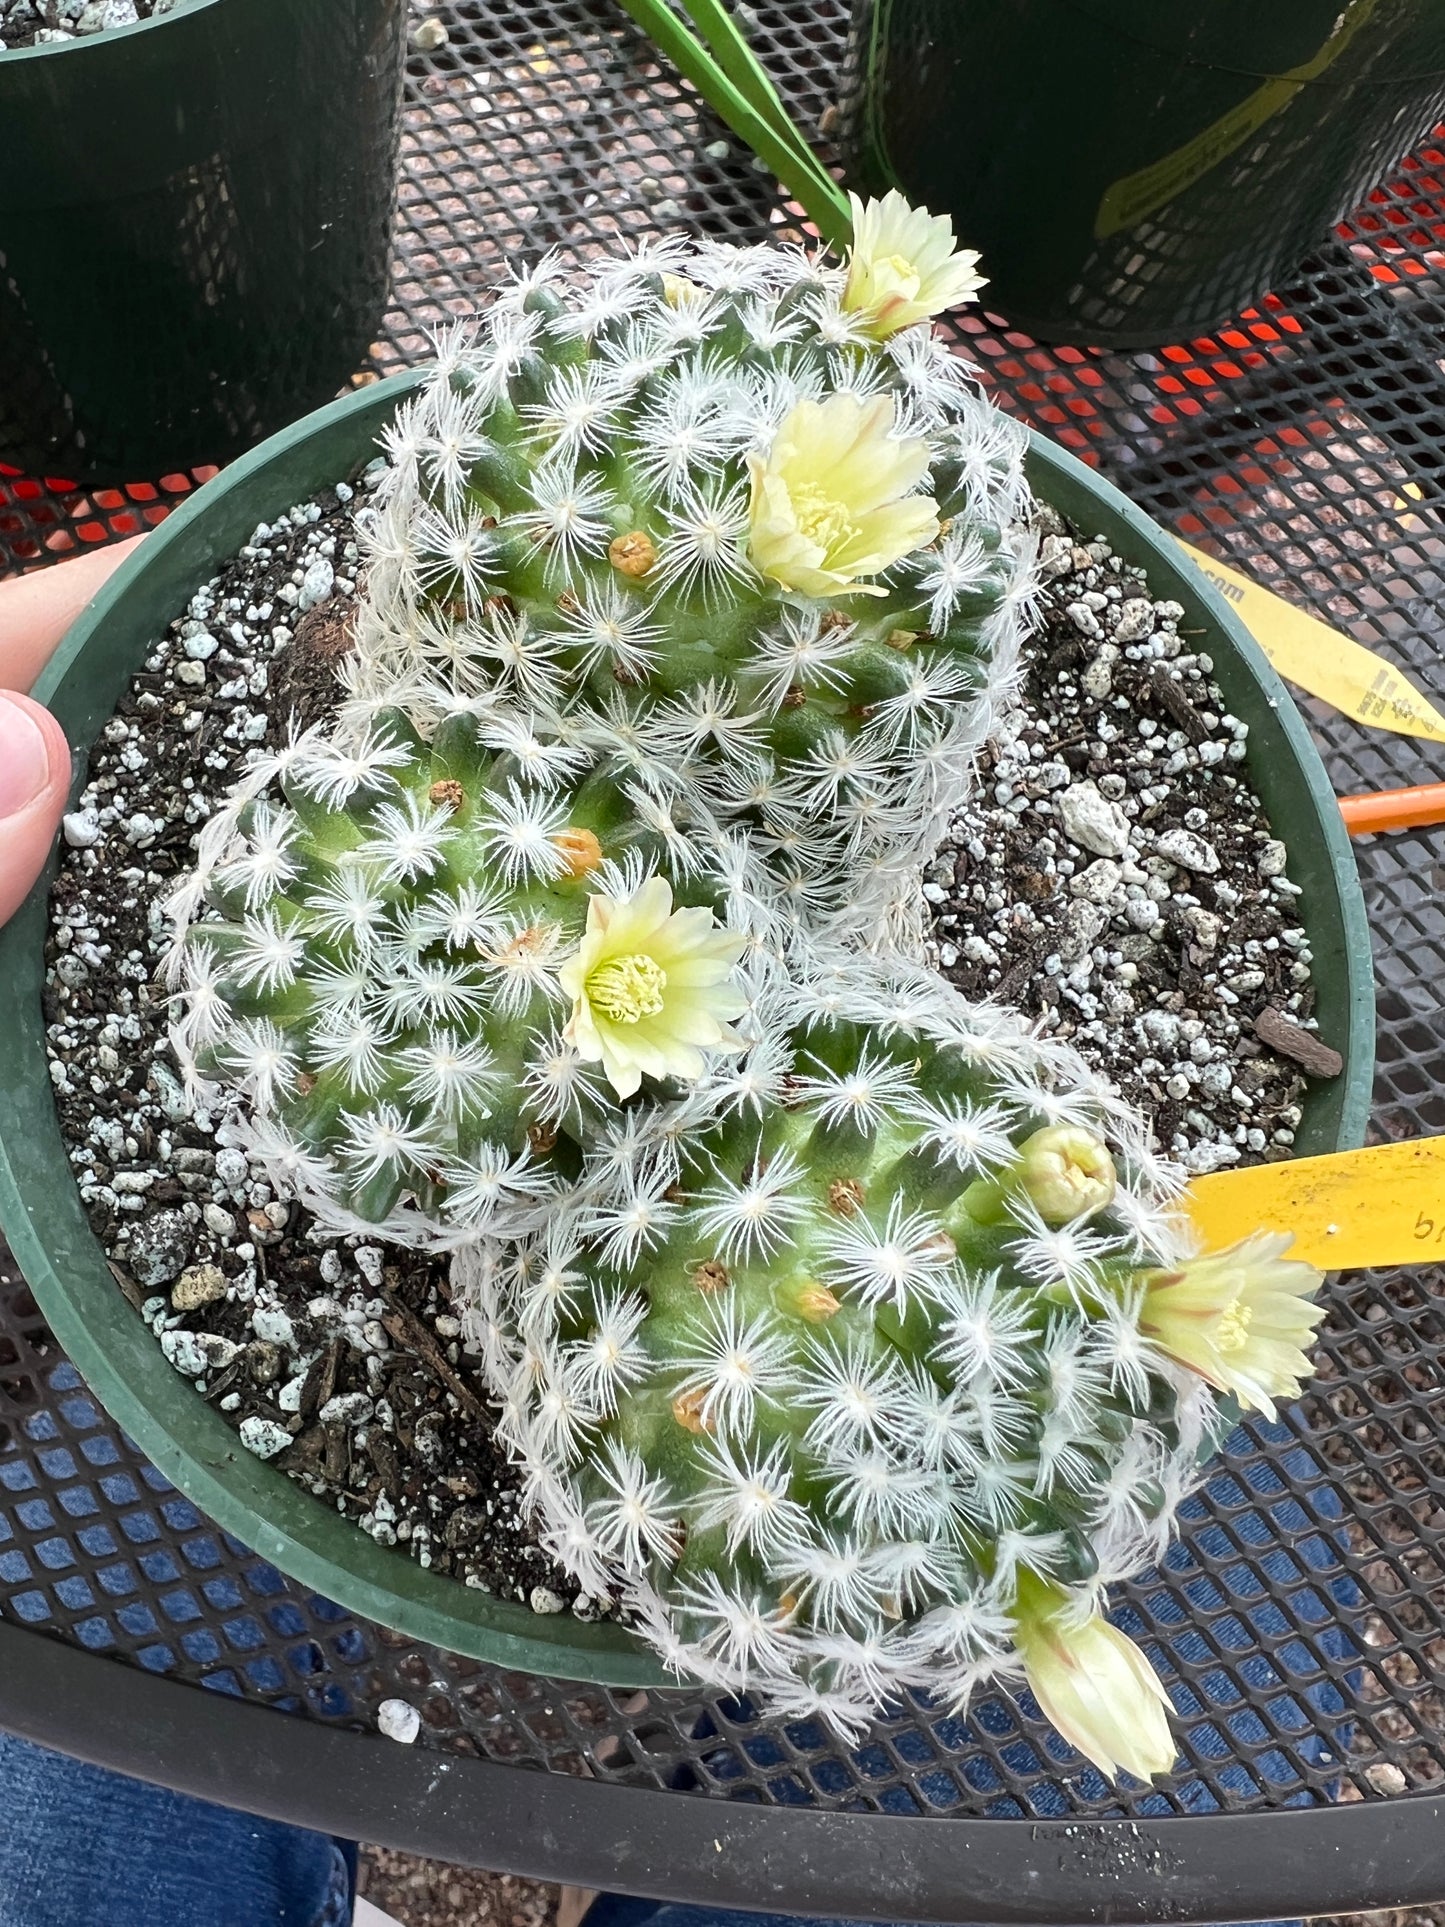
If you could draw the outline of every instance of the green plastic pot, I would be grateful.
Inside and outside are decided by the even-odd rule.
[[[140,480],[233,456],[336,394],[366,355],[383,313],[387,285],[405,40],[405,0],[190,0],[177,11],[93,36],[0,55],[0,462],[27,472],[98,483]]]
[[[990,278],[987,304],[1039,339],[1135,350],[1207,333],[1286,279],[1445,110],[1445,8],[1436,0],[904,0],[854,0],[854,32],[843,90],[844,145],[851,173],[871,192],[897,185],[915,202],[949,214]]]
[[[166,1362],[152,1335],[118,1290],[87,1222],[58,1128],[47,1069],[40,1004],[49,876],[0,936],[0,1223],[50,1328],[107,1408],[161,1470],[217,1523],[298,1580],[405,1635],[512,1668],[618,1685],[661,1685],[667,1678],[656,1658],[617,1626],[540,1616],[423,1569],[403,1552],[385,1549],[241,1446],[234,1432]],[[1355,866],[1331,788],[1293,702],[1231,611],[1153,523],[1079,462],[1046,442],[1035,441],[1031,469],[1036,490],[1090,536],[1102,533],[1127,560],[1147,567],[1154,592],[1183,601],[1194,627],[1205,627],[1225,698],[1251,726],[1251,775],[1290,847],[1302,918],[1314,948],[1321,1032],[1345,1057],[1343,1075],[1310,1089],[1298,1138],[1300,1152],[1325,1152],[1362,1143],[1369,1103],[1374,1037],[1370,943]],[[416,376],[400,376],[333,404],[274,437],[201,490],[129,558],[70,632],[36,688],[66,728],[80,765],[143,657],[196,589],[265,521],[348,473],[372,451],[376,435]]]

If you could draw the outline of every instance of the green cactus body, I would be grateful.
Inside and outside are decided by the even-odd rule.
[[[370,521],[367,588],[336,724],[260,761],[200,837],[196,870],[171,904],[179,1058],[231,1111],[251,1158],[333,1229],[453,1251],[452,1283],[547,1545],[589,1591],[613,1596],[678,1671],[855,1730],[889,1695],[913,1686],[963,1705],[980,1680],[1026,1669],[1040,1702],[1097,1763],[1161,1771],[1171,1744],[1148,1663],[1097,1615],[1102,1589],[1155,1555],[1218,1419],[1211,1384],[1269,1411],[1306,1370],[1317,1277],[1267,1238],[1184,1264],[1147,1130],[1071,1052],[898,958],[916,936],[916,883],[1014,677],[1030,576],[1022,434],[986,405],[926,323],[889,329],[978,285],[941,223],[894,198],[865,210],[848,270],[786,249],[665,246],[566,281],[549,262],[503,291],[476,332],[456,331],[388,437],[390,469]]]
[[[763,1688],[773,1703],[856,1722],[892,1690],[911,1683],[964,1697],[977,1680],[1011,1661],[1012,1614],[1021,1576],[1033,1572],[1085,1602],[1165,1531],[1214,1408],[1206,1387],[1173,1369],[1139,1332],[1138,1273],[1170,1239],[1158,1182],[1137,1130],[1067,1052],[1045,1047],[1001,1011],[968,1007],[935,981],[838,961],[826,983],[774,985],[755,1008],[759,1035],[789,1040],[693,1100],[670,1159],[610,1160],[615,1197],[594,1181],[583,1204],[518,1257],[490,1247],[457,1254],[456,1284],[503,1404],[505,1436],[526,1466],[549,1543],[587,1586],[619,1588],[646,1632],[680,1669],[734,1689]],[[1126,1178],[1118,1183],[1102,1133],[1113,1135]]]
[[[185,1063],[245,1102],[257,1154],[289,1189],[342,1227],[374,1226],[421,1244],[523,1225],[577,1166],[577,1146],[617,1102],[560,1034],[568,1013],[558,971],[579,946],[594,897],[608,891],[625,898],[644,878],[671,867],[679,902],[709,908],[725,891],[699,850],[672,864],[652,798],[576,751],[551,749],[501,730],[455,714],[424,744],[400,712],[387,713],[360,746],[313,735],[261,766],[229,809],[209,826],[198,870],[173,910],[180,928],[171,972],[184,993],[177,1043]]]
[[[905,901],[901,870],[926,855],[1013,678],[1028,569],[1021,433],[979,399],[964,365],[919,325],[879,343],[840,304],[844,271],[786,250],[701,246],[607,263],[573,286],[548,264],[500,295],[474,337],[450,337],[430,385],[403,409],[388,441],[393,465],[372,530],[368,589],[348,678],[352,722],[400,700],[425,734],[458,699],[484,701],[652,772],[667,769],[688,822],[740,820],[752,832],[775,891],[806,925],[866,930]],[[883,450],[920,443],[940,533],[912,552],[840,585],[798,593],[762,571],[750,522],[750,477],[798,402],[840,397],[887,404],[895,427]]]

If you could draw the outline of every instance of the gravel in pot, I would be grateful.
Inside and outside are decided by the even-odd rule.
[[[60,43],[92,35],[171,12],[186,0],[0,0],[0,51]]]
[[[925,882],[941,969],[971,997],[991,995],[1022,1008],[1105,1070],[1124,1096],[1153,1120],[1159,1147],[1195,1172],[1291,1156],[1305,1076],[1337,1076],[1342,1059],[1312,1031],[1311,951],[1293,907],[1300,891],[1286,873],[1287,851],[1248,783],[1248,727],[1229,712],[1198,634],[1182,631],[1183,606],[1150,597],[1143,571],[1125,566],[1104,541],[1082,542],[1045,510],[1042,594],[1022,705],[1007,733],[986,752],[975,796],[956,817]]]

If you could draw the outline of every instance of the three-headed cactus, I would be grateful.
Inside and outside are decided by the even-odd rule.
[[[392,465],[371,531],[368,588],[347,675],[352,723],[399,701],[426,734],[458,701],[480,702],[644,770],[670,770],[683,820],[744,823],[776,893],[803,926],[874,932],[882,915],[907,909],[907,867],[928,856],[1014,673],[1029,568],[1022,433],[980,399],[963,364],[931,335],[925,304],[900,302],[877,278],[787,249],[667,246],[602,264],[574,282],[546,262],[496,298],[475,338],[452,337],[429,384],[402,408],[388,441]],[[947,274],[948,251],[932,271],[940,302],[976,280]]]
[[[478,338],[458,334],[395,426],[340,724],[262,762],[202,835],[196,871],[174,901],[178,1054],[241,1110],[252,1156],[332,1227],[456,1249],[452,1275],[548,1546],[588,1590],[613,1594],[678,1670],[852,1727],[901,1687],[965,1700],[990,1674],[1024,1671],[1047,1713],[1104,1768],[1162,1771],[1171,1756],[1161,1692],[1143,1656],[1098,1616],[1098,1592],[1157,1548],[1216,1421],[1211,1387],[1266,1409],[1307,1371],[1317,1275],[1266,1239],[1182,1261],[1145,1129],[1071,1053],[921,972],[833,946],[906,934],[915,880],[1013,677],[1028,574],[1021,436],[981,401],[926,323],[973,279],[940,224],[890,200],[859,215],[857,246],[842,268],[778,248],[670,247],[601,266],[571,286],[547,263],[497,299]]]

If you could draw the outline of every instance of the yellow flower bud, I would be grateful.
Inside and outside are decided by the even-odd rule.
[[[1099,1613],[1074,1600],[1063,1590],[1024,1572],[1020,1577],[1015,1640],[1029,1686],[1044,1713],[1061,1735],[1097,1766],[1112,1783],[1121,1767],[1145,1782],[1170,1770],[1178,1753],[1167,1719],[1172,1703],[1144,1653]]]
[[[684,308],[703,305],[707,298],[707,290],[699,284],[684,276],[665,271],[661,277],[664,298],[672,308]]]
[[[1014,1186],[1028,1196],[1047,1223],[1061,1224],[1091,1215],[1111,1203],[1117,1184],[1115,1167],[1107,1146],[1094,1132],[1078,1126],[1050,1126],[1031,1135],[1020,1148],[1020,1159],[1013,1175]]]
[[[1010,1200],[1025,1196],[1047,1224],[1063,1224],[1089,1216],[1108,1205],[1118,1184],[1112,1158],[1103,1140],[1083,1126],[1048,1126],[1034,1133],[1019,1148],[1017,1162],[994,1177],[975,1180],[963,1193],[962,1204],[979,1223],[999,1223],[1009,1216]]]

